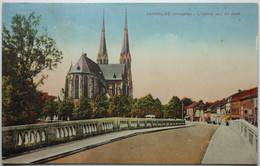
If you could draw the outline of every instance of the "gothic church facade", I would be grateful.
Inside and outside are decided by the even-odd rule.
[[[108,54],[106,44],[105,31],[105,27],[104,12],[103,15],[103,22],[102,29],[101,38],[98,55],[97,56],[97,64],[86,56],[88,55],[83,53],[75,65],[71,65],[69,70],[66,76],[65,83],[65,88],[62,95],[61,100],[68,98],[73,98],[71,99],[77,100],[80,96],[84,95],[88,98],[94,98],[98,94],[109,94],[109,96],[116,94],[119,95],[127,95],[133,97],[132,77],[131,70],[131,56],[129,46],[128,32],[127,23],[127,10],[125,16],[125,26],[124,31],[123,44],[118,64],[109,64],[108,58]]]

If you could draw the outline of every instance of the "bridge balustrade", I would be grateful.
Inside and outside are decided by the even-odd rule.
[[[255,159],[257,160],[258,146],[258,132],[257,127],[256,127],[252,125],[246,121],[242,119],[238,119],[240,120],[234,120],[230,121],[230,127],[240,135],[243,140],[250,149]]]
[[[170,126],[181,125],[185,125],[185,120],[163,119],[134,118],[105,118],[103,119],[92,119],[86,120],[68,121],[64,121],[52,123],[42,124],[33,124],[16,126],[2,127],[2,148],[3,156],[10,156],[17,153],[48,146],[71,141],[89,137],[92,136],[109,132],[131,129],[157,127]],[[255,136],[251,138],[255,140]]]

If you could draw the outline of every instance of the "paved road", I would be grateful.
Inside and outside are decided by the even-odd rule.
[[[87,138],[81,140],[73,141],[61,144],[51,146],[29,151],[14,157],[8,158],[3,159],[2,162],[5,164],[18,164],[39,163],[44,163],[51,160],[63,157],[69,155],[77,153],[77,152],[92,148],[116,141],[133,136],[151,132],[157,132],[159,131],[180,128],[184,128],[194,126],[192,125],[183,125],[181,126],[171,126],[165,127],[151,128],[139,129],[129,130],[125,130],[118,132],[113,132],[101,135],[99,135]]]
[[[101,146],[88,150],[84,151],[62,158],[50,162],[47,164],[117,164],[201,164],[202,160],[212,136],[216,130],[217,126],[202,124],[196,124],[196,126],[192,127],[176,129],[141,135],[136,136],[128,138]]]

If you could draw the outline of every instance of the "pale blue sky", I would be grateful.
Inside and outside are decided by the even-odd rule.
[[[107,46],[110,63],[118,63],[123,39],[125,12],[126,7],[128,12],[128,23],[130,46],[130,51],[132,55],[132,68],[134,91],[134,97],[140,97],[150,92],[155,97],[159,97],[163,103],[167,103],[174,94],[181,98],[185,96],[190,97],[195,100],[212,101],[226,97],[237,91],[237,89],[247,89],[257,85],[257,62],[258,52],[256,49],[256,37],[258,33],[258,5],[253,3],[249,4],[242,3],[238,4],[232,4],[222,3],[216,4],[174,3],[162,4],[158,3],[152,4],[136,4],[132,3],[122,4],[115,3],[107,4],[73,4],[27,3],[3,3],[2,16],[2,22],[9,28],[12,16],[16,14],[28,15],[33,11],[38,15],[42,15],[41,24],[41,28],[46,26],[50,35],[56,40],[58,48],[63,51],[64,57],[63,61],[54,72],[48,72],[49,77],[42,89],[53,95],[58,95],[59,91],[64,85],[65,75],[69,68],[72,59],[74,64],[80,56],[83,49],[93,61],[96,61],[100,41],[103,9],[105,10],[105,21]],[[146,15],[147,12],[187,12],[193,14],[190,16],[170,16]],[[216,16],[216,13],[223,13],[230,13],[235,12],[241,14],[236,16]],[[198,16],[198,14],[209,12],[215,14],[212,16]]]

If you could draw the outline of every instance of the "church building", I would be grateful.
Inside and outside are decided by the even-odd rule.
[[[63,93],[62,98],[60,95],[60,99],[63,100],[69,97],[76,100],[83,95],[89,98],[93,98],[97,95],[102,93],[110,96],[115,94],[120,95],[127,95],[133,97],[132,77],[131,72],[131,56],[129,46],[128,32],[127,23],[127,11],[126,9],[125,18],[125,24],[123,40],[123,44],[118,64],[109,64],[108,55],[106,44],[105,30],[105,26],[104,13],[103,14],[103,21],[101,37],[99,49],[97,56],[97,63],[88,58],[86,53],[83,53],[75,65],[71,65],[65,79],[65,89],[62,90]]]

